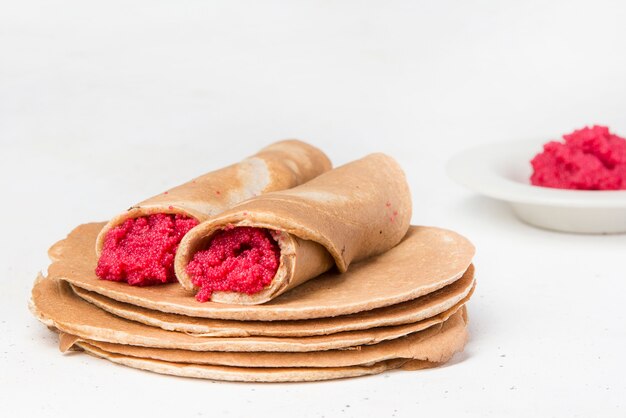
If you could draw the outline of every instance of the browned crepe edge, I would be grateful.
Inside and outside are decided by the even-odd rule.
[[[89,354],[125,366],[161,374],[222,381],[270,383],[307,382],[329,380],[378,374],[388,370],[400,368],[410,362],[402,359],[391,360],[368,366],[356,366],[332,368],[244,368],[224,366],[202,365],[176,363],[111,354],[88,344],[82,344],[82,348]],[[425,363],[422,368],[432,367],[432,365]],[[412,366],[416,367],[419,363],[412,361]]]
[[[463,308],[444,322],[408,336],[371,345],[352,347],[348,349],[300,353],[260,352],[247,353],[235,352],[199,352],[186,350],[150,348],[101,342],[81,339],[74,336],[61,336],[60,349],[66,351],[74,346],[80,346],[85,343],[113,354],[179,363],[202,364],[241,367],[341,367],[360,365],[369,365],[398,358],[420,360],[432,363],[442,363],[447,361],[456,353],[462,351],[467,340],[466,320]]]
[[[204,337],[244,337],[255,336],[298,337],[330,334],[340,332],[367,329],[383,326],[394,326],[418,321],[438,314],[469,298],[474,290],[474,269],[471,264],[463,277],[451,284],[432,293],[413,300],[390,306],[343,316],[305,320],[264,322],[260,321],[238,321],[188,317],[184,315],[164,313],[113,300],[94,292],[90,292],[78,287],[71,287],[79,297],[112,314],[123,318],[170,331],[183,332],[193,336]]]
[[[268,290],[251,295],[234,292],[215,292],[211,300],[218,303],[241,304],[257,304],[264,303],[293,288],[317,276],[331,267],[326,251],[332,256],[339,271],[345,273],[350,263],[383,253],[399,243],[409,228],[412,207],[409,188],[403,171],[394,159],[383,154],[373,154],[325,173],[306,183],[292,189],[255,197],[193,228],[181,241],[175,261],[176,274],[182,286],[189,290],[196,288],[185,269],[195,253],[205,247],[216,231],[230,227],[248,226],[268,229],[295,236],[303,242],[297,255],[301,258],[291,270],[285,271],[288,265],[282,262]],[[319,245],[306,243],[310,241]]]
[[[116,317],[84,301],[74,294],[66,282],[53,279],[38,280],[33,289],[32,298],[32,310],[36,317],[45,324],[56,328],[63,332],[75,335],[85,339],[124,344],[160,348],[176,348],[197,351],[270,351],[293,352],[317,351],[373,344],[400,337],[423,330],[444,321],[461,308],[466,301],[461,302],[451,309],[436,316],[415,323],[391,327],[380,327],[369,330],[343,332],[329,335],[296,338],[260,337],[229,338],[225,337],[193,337],[186,334],[164,330]]]

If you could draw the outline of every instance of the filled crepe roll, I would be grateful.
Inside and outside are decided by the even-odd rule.
[[[98,258],[96,273],[101,279],[116,281],[142,286],[175,281],[174,258],[180,241],[187,232],[201,222],[224,211],[245,200],[268,192],[295,187],[331,169],[331,164],[325,154],[315,147],[297,140],[287,140],[272,144],[254,155],[240,162],[206,174],[137,204],[115,217],[103,227],[96,240],[96,251]]]
[[[411,216],[411,198],[405,175],[394,159],[383,154],[373,154],[364,158],[327,172],[300,186],[287,190],[265,194],[248,200],[193,228],[182,240],[175,261],[176,275],[184,288],[197,290],[196,297],[199,301],[242,304],[258,304],[266,302],[335,266],[341,272],[346,272],[350,263],[385,252],[400,242],[408,230]]]

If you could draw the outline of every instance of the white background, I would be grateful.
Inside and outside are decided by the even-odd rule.
[[[0,215],[0,416],[253,416],[292,417],[435,416],[626,416],[625,236],[576,236],[534,229],[517,221],[505,205],[472,194],[445,178],[444,163],[454,153],[471,145],[531,137],[551,138],[588,124],[601,123],[626,136],[626,2],[608,1],[380,1],[0,1]],[[309,384],[232,384],[162,376],[117,366],[82,354],[61,355],[56,348],[56,336],[35,320],[27,310],[30,289],[37,272],[47,267],[46,249],[79,223],[106,219],[135,202],[206,171],[238,160],[272,141],[292,137],[305,139],[323,148],[337,165],[378,150],[397,157],[407,172],[414,198],[414,223],[452,228],[468,236],[477,246],[478,289],[469,305],[471,339],[464,353],[442,368],[417,372],[392,372],[373,377]]]

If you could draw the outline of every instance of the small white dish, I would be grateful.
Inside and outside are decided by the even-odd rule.
[[[530,160],[542,150],[542,146],[548,139],[525,141],[496,143],[478,147],[464,151],[454,156],[447,164],[447,172],[453,180],[483,195],[508,202],[517,216],[525,222],[543,228],[560,231],[580,233],[626,233],[626,191],[590,191],[568,190],[540,187],[531,185],[529,180],[532,170]]]

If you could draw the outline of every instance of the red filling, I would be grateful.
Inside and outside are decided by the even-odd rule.
[[[563,136],[565,143],[553,141],[545,144],[543,152],[535,156],[531,162],[534,171],[531,177],[531,184],[539,186],[566,189],[599,190],[613,190],[626,189],[626,139],[610,133],[608,127],[595,126],[591,128],[585,128]]]
[[[257,293],[272,282],[280,263],[280,248],[267,229],[247,227],[239,227],[219,231],[215,234],[207,249],[196,252],[186,268],[194,285],[201,288],[196,295],[197,300],[203,302],[210,300],[213,291],[231,291],[249,294]]]
[[[198,224],[197,220],[183,215],[163,214],[156,214],[127,220],[123,223],[111,229],[106,235],[102,252],[95,272],[101,279],[125,282],[131,285],[144,286],[176,281],[173,264],[177,248],[184,235],[191,229]]]

